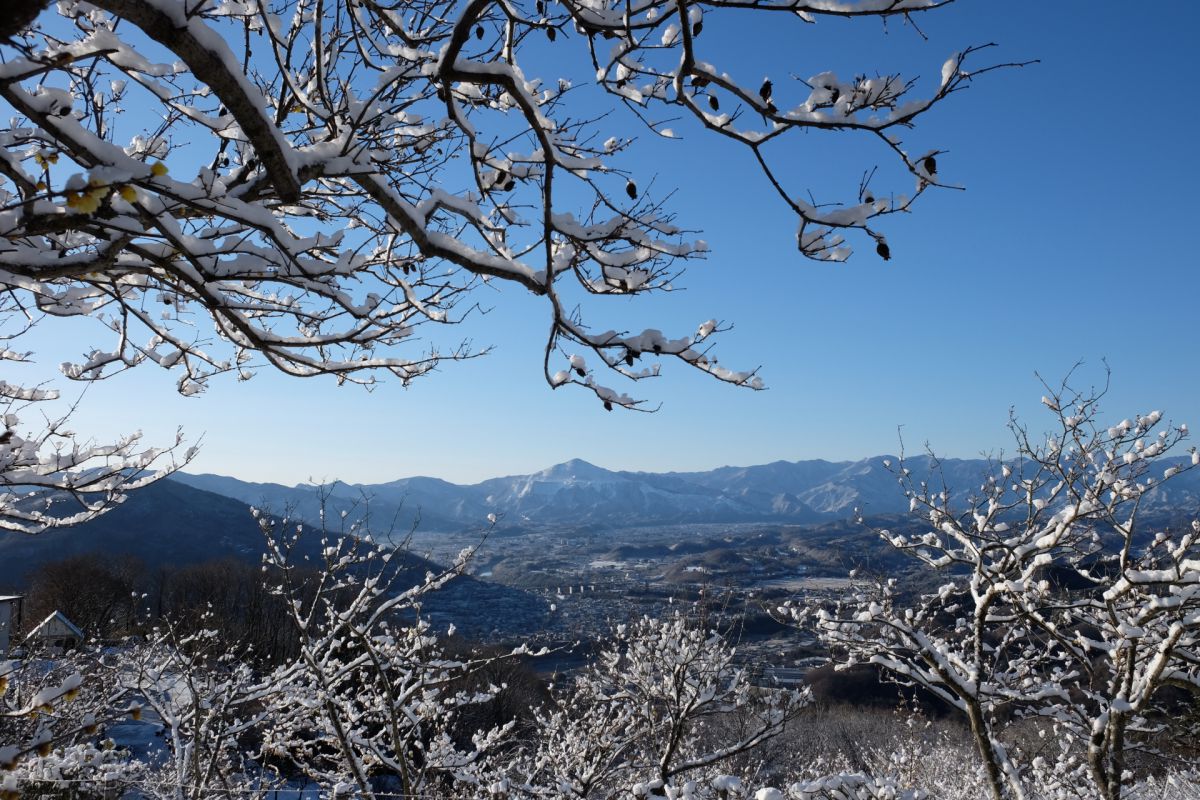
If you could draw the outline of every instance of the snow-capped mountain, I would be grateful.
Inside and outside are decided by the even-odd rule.
[[[576,459],[531,474],[493,478],[474,485],[459,485],[433,478],[413,477],[380,484],[333,484],[325,489],[326,516],[351,519],[369,509],[373,524],[386,523],[404,529],[418,520],[423,530],[459,530],[485,526],[489,514],[497,514],[503,527],[582,526],[597,528],[711,522],[815,522],[846,518],[857,508],[868,514],[901,513],[909,508],[894,472],[896,457],[880,456],[856,461],[783,461],[748,467],[723,467],[705,472],[656,473],[613,471]],[[315,486],[248,483],[221,476],[178,474],[173,479],[273,510],[292,509],[293,516],[312,521],[319,517],[320,495]],[[964,496],[978,489],[990,466],[984,459],[940,459],[920,455],[904,462],[914,478],[944,484]],[[1153,509],[1200,509],[1200,470],[1186,473],[1148,495],[1145,505]]]
[[[792,521],[814,521],[824,518],[793,497],[780,499],[723,490],[692,481],[681,475],[610,471],[581,460],[573,460],[532,474],[492,478],[476,485],[462,486],[431,478],[415,477],[382,484],[351,486],[336,484],[325,494],[326,518],[347,510],[347,518],[367,507],[373,520],[394,520],[399,527],[406,527],[418,518],[424,530],[448,530],[484,526],[490,513],[498,515],[505,527],[530,527],[550,524],[605,527],[694,522],[731,522],[782,518]],[[312,521],[318,514],[319,500],[317,487],[246,483],[222,476],[178,474],[173,479],[253,504],[293,509],[296,516]]]
[[[491,479],[472,487],[481,493],[484,506],[501,510],[509,522],[520,524],[564,523],[595,525],[632,525],[671,522],[727,521],[762,517],[762,512],[743,500],[673,475],[609,471],[581,460],[573,460],[530,475]],[[799,508],[799,514],[814,517]]]

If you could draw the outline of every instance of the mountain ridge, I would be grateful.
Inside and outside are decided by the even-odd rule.
[[[650,472],[607,469],[577,458],[532,473],[494,477],[472,484],[457,484],[437,478],[415,476],[375,484],[285,485],[245,482],[224,475],[177,473],[172,479],[252,504],[261,503],[278,514],[282,509],[311,522],[332,511],[339,518],[352,518],[367,511],[376,527],[383,520],[394,529],[420,528],[431,531],[455,531],[488,528],[490,515],[496,515],[502,528],[576,527],[613,528],[695,523],[819,523],[845,518],[858,510],[870,514],[907,512],[909,502],[898,485],[897,456],[881,455],[858,460],[830,461],[822,459],[743,466],[724,466],[705,471]],[[987,459],[955,459],[918,455],[903,462],[916,481],[934,478],[964,494],[977,488],[995,463]],[[1157,487],[1147,499],[1154,507],[1200,508],[1200,470],[1183,473],[1165,487]],[[1163,459],[1164,466],[1179,459]]]
[[[24,594],[42,567],[71,557],[93,557],[110,564],[130,563],[140,575],[151,577],[204,563],[231,560],[257,567],[266,548],[266,540],[258,522],[245,502],[169,479],[157,481],[130,494],[125,501],[101,516],[84,523],[49,530],[34,536],[0,533],[0,594]],[[541,619],[547,612],[544,600],[520,590],[461,574],[424,602],[426,614],[453,621],[462,631],[479,634],[515,620]],[[445,567],[410,549],[401,549],[390,565],[400,573],[399,589],[419,583],[427,572],[439,573]],[[325,542],[322,532],[307,525],[292,547],[292,558],[317,568],[323,563]],[[337,539],[338,531],[329,532]]]

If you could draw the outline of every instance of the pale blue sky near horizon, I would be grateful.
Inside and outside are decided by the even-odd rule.
[[[1050,423],[1037,401],[1044,392],[1034,373],[1056,382],[1081,360],[1077,384],[1103,382],[1103,359],[1112,368],[1112,390],[1102,406],[1116,419],[1158,407],[1174,420],[1200,427],[1200,274],[1195,241],[1200,167],[1193,138],[1200,116],[1188,93],[1200,62],[1194,43],[1200,6],[1178,1],[1141,14],[1114,3],[963,0],[918,18],[928,41],[904,26],[834,20],[774,25],[723,67],[776,75],[897,68],[935,82],[946,56],[970,44],[999,43],[977,62],[1041,59],[1038,65],[992,73],[932,111],[904,140],[914,153],[941,147],[940,173],[968,190],[926,194],[913,215],[884,223],[894,259],[884,264],[862,240],[848,265],[817,264],[796,254],[794,222],[769,192],[746,152],[680,125],[682,142],[642,142],[622,165],[678,191],[671,204],[683,224],[700,229],[714,250],[679,282],[687,289],[649,303],[621,300],[593,321],[685,333],[712,316],[736,325],[717,345],[722,363],[735,368],[761,366],[767,392],[737,389],[668,363],[661,378],[621,389],[663,406],[656,414],[605,413],[587,392],[546,387],[540,372],[548,315],[537,299],[510,288],[494,296],[492,311],[467,329],[478,344],[493,344],[496,352],[417,381],[407,390],[388,380],[370,393],[325,379],[297,380],[263,371],[246,384],[221,376],[198,398],[177,397],[172,373],[142,367],[88,388],[72,421],[75,430],[101,439],[140,427],[149,443],[163,442],[178,426],[204,446],[190,470],[289,484],[313,479],[371,483],[424,474],[466,484],[497,475],[527,473],[576,457],[613,469],[664,471],[818,458],[845,460],[896,451],[901,425],[907,446],[965,458],[1012,448],[1004,426],[1013,405],[1035,430]],[[815,135],[791,139],[783,161],[823,198],[849,197],[863,169],[888,158],[863,142]],[[50,321],[55,327],[39,356],[52,365],[96,342],[93,325]],[[705,23],[714,45],[746,46],[744,29]],[[606,122],[615,133],[633,129],[629,115]],[[70,398],[82,389],[60,378],[55,384]]]

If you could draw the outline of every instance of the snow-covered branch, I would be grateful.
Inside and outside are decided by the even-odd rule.
[[[170,447],[142,448],[140,433],[130,434],[106,445],[81,440],[68,426],[73,407],[48,416],[44,414],[31,426],[40,409],[59,397],[56,390],[26,386],[0,379],[0,492],[0,530],[33,535],[47,529],[78,524],[104,513],[123,501],[127,494],[180,468],[194,456],[195,448],[183,448],[181,436]],[[0,339],[0,365],[9,366],[28,360],[28,354],[8,349],[9,336]]]
[[[705,48],[704,20],[750,15],[770,26],[786,19],[803,36],[818,16],[910,18],[945,2],[758,3],[739,0],[527,3],[492,0],[422,0],[399,9],[370,0],[272,6],[256,1],[109,0],[89,4],[69,0],[48,10],[1,46],[0,100],[16,123],[0,133],[0,286],[33,314],[94,317],[117,335],[115,343],[63,368],[71,379],[91,380],[149,361],[180,372],[179,391],[199,393],[213,374],[232,372],[245,379],[265,364],[299,377],[320,374],[367,384],[388,373],[406,384],[444,362],[486,352],[436,334],[477,310],[480,285],[495,280],[545,298],[549,324],[545,371],[552,387],[575,384],[593,392],[605,407],[637,408],[641,403],[600,376],[636,381],[659,375],[660,365],[642,359],[674,359],[733,385],[762,388],[754,370],[719,367],[705,339],[729,327],[705,321],[695,334],[611,331],[592,319],[606,298],[671,290],[686,262],[704,256],[708,246],[676,222],[648,176],[633,176],[622,164],[631,136],[605,131],[605,107],[574,98],[582,80],[597,82],[611,102],[632,108],[657,135],[674,136],[651,118],[664,109],[684,108],[701,129],[748,146],[763,169],[766,194],[777,194],[798,217],[800,252],[811,258],[842,261],[850,254],[840,231],[860,231],[885,259],[891,255],[878,223],[942,182],[934,149],[912,156],[894,134],[996,64],[972,67],[980,47],[953,54],[920,100],[915,79],[892,75],[846,79],[821,71],[797,95],[789,85],[747,84],[713,63],[723,55]],[[880,140],[882,157],[896,161],[917,185],[908,197],[873,189],[864,181],[848,205],[815,205],[783,184],[770,144],[806,128],[855,132]],[[570,65],[571,37],[583,36],[577,70]],[[548,58],[563,69],[549,76],[530,72]]]
[[[996,800],[1028,797],[1030,754],[1016,751],[1002,737],[1003,721],[1016,714],[1045,720],[1064,744],[1056,769],[1088,783],[1096,797],[1118,800],[1136,777],[1130,770],[1130,753],[1150,751],[1168,733],[1162,690],[1169,685],[1200,687],[1200,520],[1149,528],[1140,518],[1143,499],[1174,477],[1200,464],[1196,449],[1181,457],[1170,454],[1187,435],[1186,425],[1170,426],[1159,410],[1137,415],[1108,426],[1099,423],[1099,405],[1105,391],[1076,392],[1066,383],[1048,389],[1042,401],[1056,422],[1046,437],[1036,437],[1014,417],[1010,425],[1018,450],[1012,459],[999,459],[967,498],[934,478],[917,483],[902,461],[891,465],[925,528],[921,533],[880,533],[890,544],[940,573],[940,589],[916,598],[903,596],[893,580],[864,584],[838,604],[821,608],[790,607],[784,610],[818,630],[837,654],[881,666],[902,681],[922,685],[968,718]]]

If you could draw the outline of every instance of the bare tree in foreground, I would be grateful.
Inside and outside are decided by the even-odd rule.
[[[299,657],[274,669],[265,682],[272,687],[261,723],[261,757],[286,764],[335,796],[349,794],[358,797],[425,796],[455,784],[478,785],[486,757],[501,744],[512,725],[476,731],[467,743],[455,740],[450,731],[460,711],[488,701],[499,686],[471,692],[462,688],[460,681],[498,658],[457,658],[447,655],[421,609],[427,596],[462,574],[472,550],[467,550],[448,568],[415,575],[406,553],[351,536],[322,539],[323,563],[317,572],[295,547],[304,533],[260,515],[259,520],[269,542],[263,565],[289,613],[280,621],[299,636]]]
[[[727,327],[714,318],[685,333],[611,331],[591,318],[593,299],[668,291],[682,264],[707,248],[673,220],[650,176],[631,175],[621,162],[634,132],[604,117],[621,105],[645,122],[643,134],[673,138],[669,116],[748,148],[764,173],[763,186],[793,210],[802,255],[839,262],[850,255],[845,233],[861,234],[885,260],[891,252],[877,225],[944,181],[933,148],[914,156],[899,139],[922,115],[995,65],[975,65],[977,46],[952,54],[925,85],[899,74],[842,76],[797,64],[808,81],[740,75],[735,55],[707,45],[704,30],[731,21],[796,26],[798,37],[822,17],[871,18],[904,24],[946,1],[910,0],[748,4],[729,0],[637,2],[429,0],[398,5],[368,0],[322,2],[70,0],[52,7],[0,49],[0,106],[14,124],[0,134],[0,287],[27,315],[90,316],[112,330],[116,340],[63,367],[69,378],[87,381],[147,362],[178,370],[180,392],[198,393],[215,372],[246,377],[264,363],[297,377],[324,374],[368,384],[387,372],[406,384],[441,363],[482,353],[468,342],[439,343],[433,329],[451,326],[478,308],[483,283],[512,284],[546,300],[545,376],[552,386],[574,383],[592,391],[606,407],[636,408],[640,401],[599,382],[605,373],[640,381],[660,371],[644,361],[669,356],[735,385],[761,387],[753,370],[728,370],[709,355],[709,336]],[[777,159],[783,142],[809,130],[845,131],[871,138],[894,166],[891,187],[872,187],[866,179],[838,204],[810,204],[800,186],[787,186]]]
[[[674,138],[668,118],[748,148],[764,175],[763,186],[796,214],[798,249],[807,257],[838,262],[848,257],[847,231],[866,238],[886,260],[891,251],[878,225],[942,181],[935,148],[914,156],[899,139],[924,113],[996,65],[975,66],[977,46],[953,53],[927,85],[896,73],[846,77],[819,70],[807,81],[739,75],[735,55],[707,45],[703,30],[747,17],[769,27],[784,20],[802,32],[823,17],[872,18],[905,24],[950,0],[746,4],[728,0],[576,3],[425,0],[397,5],[372,1],[106,0],[9,4],[0,13],[0,111],[11,124],[0,132],[0,318],[5,366],[31,357],[14,344],[30,328],[50,318],[90,317],[113,337],[60,367],[69,379],[87,382],[148,362],[177,371],[179,392],[194,395],[218,372],[248,378],[264,364],[298,377],[325,374],[366,385],[389,373],[406,385],[443,362],[485,353],[463,338],[438,336],[497,296],[483,285],[512,285],[544,299],[548,322],[543,371],[551,387],[574,384],[593,392],[605,409],[641,407],[642,401],[607,383],[606,375],[636,381],[660,374],[659,358],[674,358],[733,385],[762,388],[755,369],[728,369],[711,356],[711,337],[729,326],[715,318],[691,331],[616,331],[592,319],[600,299],[669,291],[686,261],[702,256],[708,246],[675,221],[651,175],[632,175],[622,161],[636,131],[606,117],[631,111],[644,135]],[[31,425],[27,405],[57,398],[56,390],[5,379],[0,384],[6,414],[0,444],[0,527],[28,533],[87,520],[191,458],[173,448],[143,448],[136,433],[106,445],[81,441],[67,427],[68,408]],[[863,180],[841,203],[818,205],[784,178],[783,144],[809,129],[851,132],[875,140],[892,168],[884,188]],[[53,511],[24,496],[73,500]]]
[[[492,791],[505,797],[605,799],[623,797],[710,796],[732,779],[722,775],[734,759],[744,756],[781,733],[788,718],[807,699],[802,692],[759,691],[752,687],[745,672],[734,664],[734,650],[716,632],[704,629],[696,619],[678,613],[662,620],[646,618],[616,628],[612,642],[576,677],[570,688],[538,715],[535,741],[524,756],[503,768],[503,782]],[[734,726],[721,726],[729,717],[738,720]]]
[[[930,526],[921,535],[882,533],[890,543],[945,576],[938,591],[914,599],[902,596],[892,580],[861,588],[833,608],[788,608],[795,618],[813,625],[843,659],[880,665],[901,680],[929,689],[967,717],[994,798],[1091,797],[1118,800],[1145,775],[1135,772],[1137,758],[1169,751],[1174,714],[1165,687],[1200,690],[1200,522],[1150,529],[1139,518],[1142,502],[1175,475],[1198,465],[1200,454],[1167,457],[1187,434],[1186,426],[1169,426],[1157,410],[1104,427],[1097,416],[1103,391],[1079,392],[1064,384],[1042,398],[1057,424],[1044,439],[1035,436],[1014,417],[1010,425],[1018,449],[1013,459],[1000,461],[965,502],[951,487],[913,480],[901,460],[894,468],[915,513]],[[1054,733],[1050,756],[1014,745],[1004,734],[1007,723],[1021,717],[1037,718]]]
[[[57,408],[53,414],[40,414],[40,408],[59,398],[57,390],[36,386],[28,386],[0,379],[0,531],[29,534],[88,521],[123,501],[127,493],[171,473],[193,459],[195,448],[183,449],[181,437],[168,447],[143,447],[140,433],[133,433],[106,445],[81,439],[69,426],[70,409]],[[9,343],[23,332],[23,328],[8,336],[0,335],[0,365],[21,364],[31,356],[8,348]],[[14,310],[0,298],[0,334],[11,319],[5,314]],[[30,417],[42,416],[30,430]]]
[[[352,537],[325,538],[318,563],[301,555],[301,532],[260,515],[268,540],[263,579],[285,602],[288,612],[280,622],[299,637],[298,655],[266,670],[252,665],[250,655],[213,629],[187,633],[165,620],[145,636],[115,648],[28,659],[5,674],[0,701],[0,735],[22,743],[0,747],[0,791],[31,791],[71,785],[82,793],[127,790],[150,798],[265,797],[302,779],[325,796],[458,798],[653,797],[716,798],[738,782],[718,770],[778,735],[800,699],[798,693],[756,690],[733,661],[734,649],[688,614],[625,625],[574,682],[555,687],[546,707],[526,709],[530,724],[522,736],[514,736],[515,720],[464,729],[457,723],[506,687],[464,681],[494,663],[532,654],[524,646],[498,655],[452,655],[421,609],[431,594],[461,574],[467,554],[446,571],[415,574],[407,554]],[[115,754],[101,741],[106,725],[131,721],[156,728],[164,751],[151,757]]]

